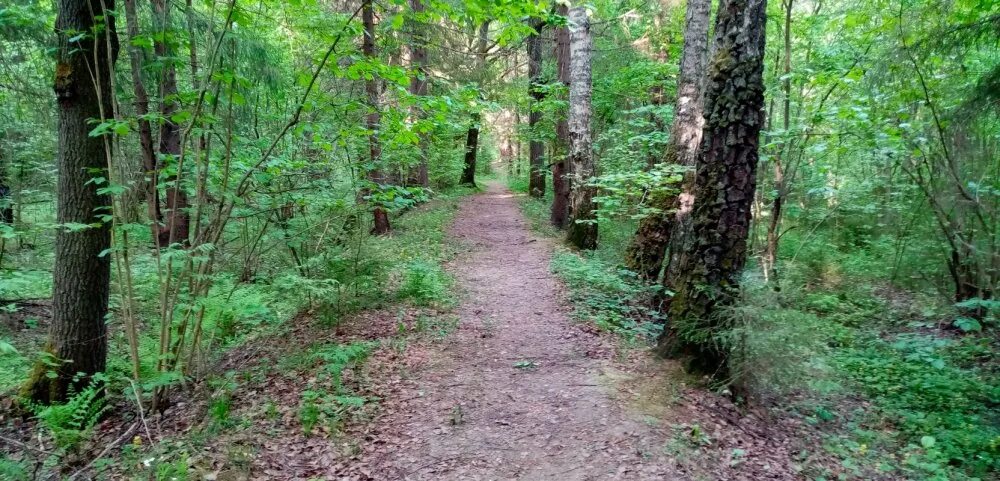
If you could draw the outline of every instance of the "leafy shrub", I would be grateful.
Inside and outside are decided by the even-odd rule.
[[[30,363],[29,359],[21,354],[12,344],[0,339],[0,392],[4,391],[9,388],[15,387],[23,381],[23,374],[29,369]],[[0,335],[5,335],[5,329],[0,326]]]
[[[351,312],[362,307],[370,307],[379,305],[378,299],[383,297],[388,268],[387,258],[376,254],[370,241],[352,246],[336,246],[319,255],[317,261],[320,268],[316,276],[328,285],[336,287],[336,291],[324,299],[323,304],[331,306],[339,313]]]
[[[989,326],[993,326],[997,325],[1000,314],[1000,301],[989,299],[972,298],[954,305],[962,315],[961,315],[954,320],[953,325],[964,332],[974,332],[981,331],[984,325]]]
[[[52,276],[50,272],[39,270],[11,270],[9,271],[0,271],[0,299],[15,299],[38,298],[47,297],[51,295],[51,288]]]
[[[302,392],[300,406],[298,412],[299,419],[305,434],[312,433],[316,426],[322,423],[328,424],[331,429],[336,429],[345,415],[351,411],[363,407],[369,400],[364,397],[332,394],[313,390],[306,390]]]
[[[725,309],[721,314],[730,327],[717,340],[729,354],[729,364],[734,381],[756,398],[774,398],[791,392],[808,388],[801,380],[808,379],[816,382],[829,376],[829,369],[824,360],[833,339],[843,339],[851,336],[842,327],[822,320],[812,313],[783,306],[777,299],[779,295],[761,283],[746,282],[740,302]]]
[[[384,208],[390,212],[408,209],[425,202],[429,201],[433,192],[429,189],[421,187],[406,187],[391,185],[372,185],[372,192],[364,198],[369,201]]]
[[[305,300],[313,291],[296,284],[297,289],[293,295],[293,290],[289,285],[288,276],[280,276],[270,285],[263,284],[233,285],[231,279],[219,279],[216,290],[220,295],[207,296],[198,302],[204,307],[205,328],[210,332],[213,327],[217,336],[226,344],[233,344],[263,325],[275,324],[284,316],[275,309],[282,304],[275,299],[286,299]]]
[[[681,181],[685,168],[672,164],[658,164],[655,168],[648,170],[640,170],[605,174],[592,180],[591,184],[601,193],[593,199],[598,207],[597,211],[598,219],[606,224],[609,220],[625,217],[637,220],[660,211],[655,206],[649,205],[649,200],[661,196],[665,197],[675,195],[677,189],[676,185]]]
[[[176,460],[172,462],[160,462],[156,463],[156,472],[155,477],[156,481],[185,481],[189,480],[188,454],[182,452]]]
[[[231,424],[230,413],[232,408],[233,398],[233,394],[236,390],[238,385],[235,379],[235,371],[229,371],[223,377],[211,380],[209,384],[212,390],[208,408],[208,413],[211,419],[216,425],[225,426]]]
[[[302,392],[298,416],[304,432],[308,434],[321,422],[327,423],[335,429],[344,415],[365,405],[367,398],[353,395],[343,384],[343,370],[360,366],[367,358],[378,344],[377,342],[356,342],[351,344],[333,344],[320,347],[309,356],[312,362],[321,362],[320,373],[313,387]],[[326,387],[320,384],[326,380]]]

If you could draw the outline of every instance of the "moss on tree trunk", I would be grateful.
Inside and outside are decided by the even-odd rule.
[[[659,342],[659,353],[667,355],[687,354],[694,358],[694,366],[721,379],[727,379],[730,373],[726,361],[726,348],[720,344],[718,336],[727,327],[721,309],[736,298],[747,254],[747,245],[756,180],[760,131],[763,121],[763,105],[764,87],[762,78],[766,0],[723,0],[720,6],[715,29],[715,52],[709,66],[705,97],[706,120],[695,182],[695,200],[693,214],[693,243],[688,258],[681,268],[676,293],[669,309],[667,326]]]

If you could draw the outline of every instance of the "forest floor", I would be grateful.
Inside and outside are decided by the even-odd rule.
[[[657,453],[661,445],[648,425],[631,418],[608,393],[609,382],[603,358],[610,349],[598,339],[574,326],[566,315],[558,283],[549,272],[549,245],[531,235],[513,196],[498,184],[490,183],[486,192],[466,199],[449,232],[466,249],[450,267],[462,291],[462,301],[457,311],[460,321],[457,331],[401,393],[405,402],[391,406],[393,410],[379,420],[382,432],[355,468],[368,470],[383,479],[607,479],[624,475],[646,479],[675,478],[674,466]]]
[[[355,462],[345,464],[339,475],[354,474],[357,479],[413,480],[466,479],[583,480],[604,479],[798,479],[792,457],[799,453],[781,426],[768,426],[752,413],[738,413],[726,400],[691,386],[676,367],[653,360],[643,351],[621,352],[612,336],[570,319],[562,287],[548,267],[554,242],[531,233],[514,196],[499,183],[489,183],[484,192],[464,200],[449,232],[464,250],[449,266],[462,291],[457,331],[426,355],[426,360],[383,404]]]
[[[798,480],[834,464],[824,452],[818,432],[795,417],[737,407],[671,363],[654,359],[641,344],[627,342],[583,319],[572,319],[568,293],[549,266],[559,240],[532,231],[520,208],[520,198],[495,181],[478,194],[426,206],[434,212],[455,212],[446,236],[450,255],[445,268],[455,280],[458,302],[432,307],[387,302],[382,308],[360,311],[331,325],[309,311],[290,321],[283,330],[254,339],[228,352],[205,381],[178,393],[166,411],[136,420],[126,399],[96,428],[93,441],[60,461],[63,473],[79,479],[116,479],[307,480],[332,479],[356,481],[407,480]],[[0,414],[3,435],[31,445],[33,427]],[[36,472],[46,462],[43,456],[33,461]]]

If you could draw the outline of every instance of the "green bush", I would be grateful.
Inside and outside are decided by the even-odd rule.
[[[349,344],[331,344],[318,347],[309,354],[309,361],[320,365],[320,372],[311,388],[302,391],[298,414],[304,432],[308,434],[321,422],[328,423],[332,429],[336,428],[344,415],[363,406],[368,402],[367,398],[354,395],[342,384],[344,370],[361,366],[378,344],[377,342],[356,342]]]
[[[851,334],[841,326],[823,320],[813,313],[784,306],[778,299],[780,295],[761,283],[746,282],[739,302],[720,313],[729,326],[716,340],[729,354],[729,363],[732,379],[754,397],[772,399],[807,388],[802,380],[809,379],[813,384],[822,382],[830,377],[830,370],[825,359],[834,338],[847,343]]]

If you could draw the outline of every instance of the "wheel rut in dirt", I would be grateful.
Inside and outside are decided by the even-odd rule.
[[[600,375],[607,362],[589,354],[602,340],[571,324],[559,285],[549,271],[550,245],[531,234],[513,195],[498,183],[491,183],[484,192],[465,199],[449,232],[465,249],[449,267],[461,287],[460,324],[449,340],[404,382],[395,405],[376,421],[380,426],[368,439],[358,462],[366,478],[383,480],[466,479],[584,480],[597,479],[680,479],[662,455],[662,441],[644,424],[630,418],[611,396]]]

